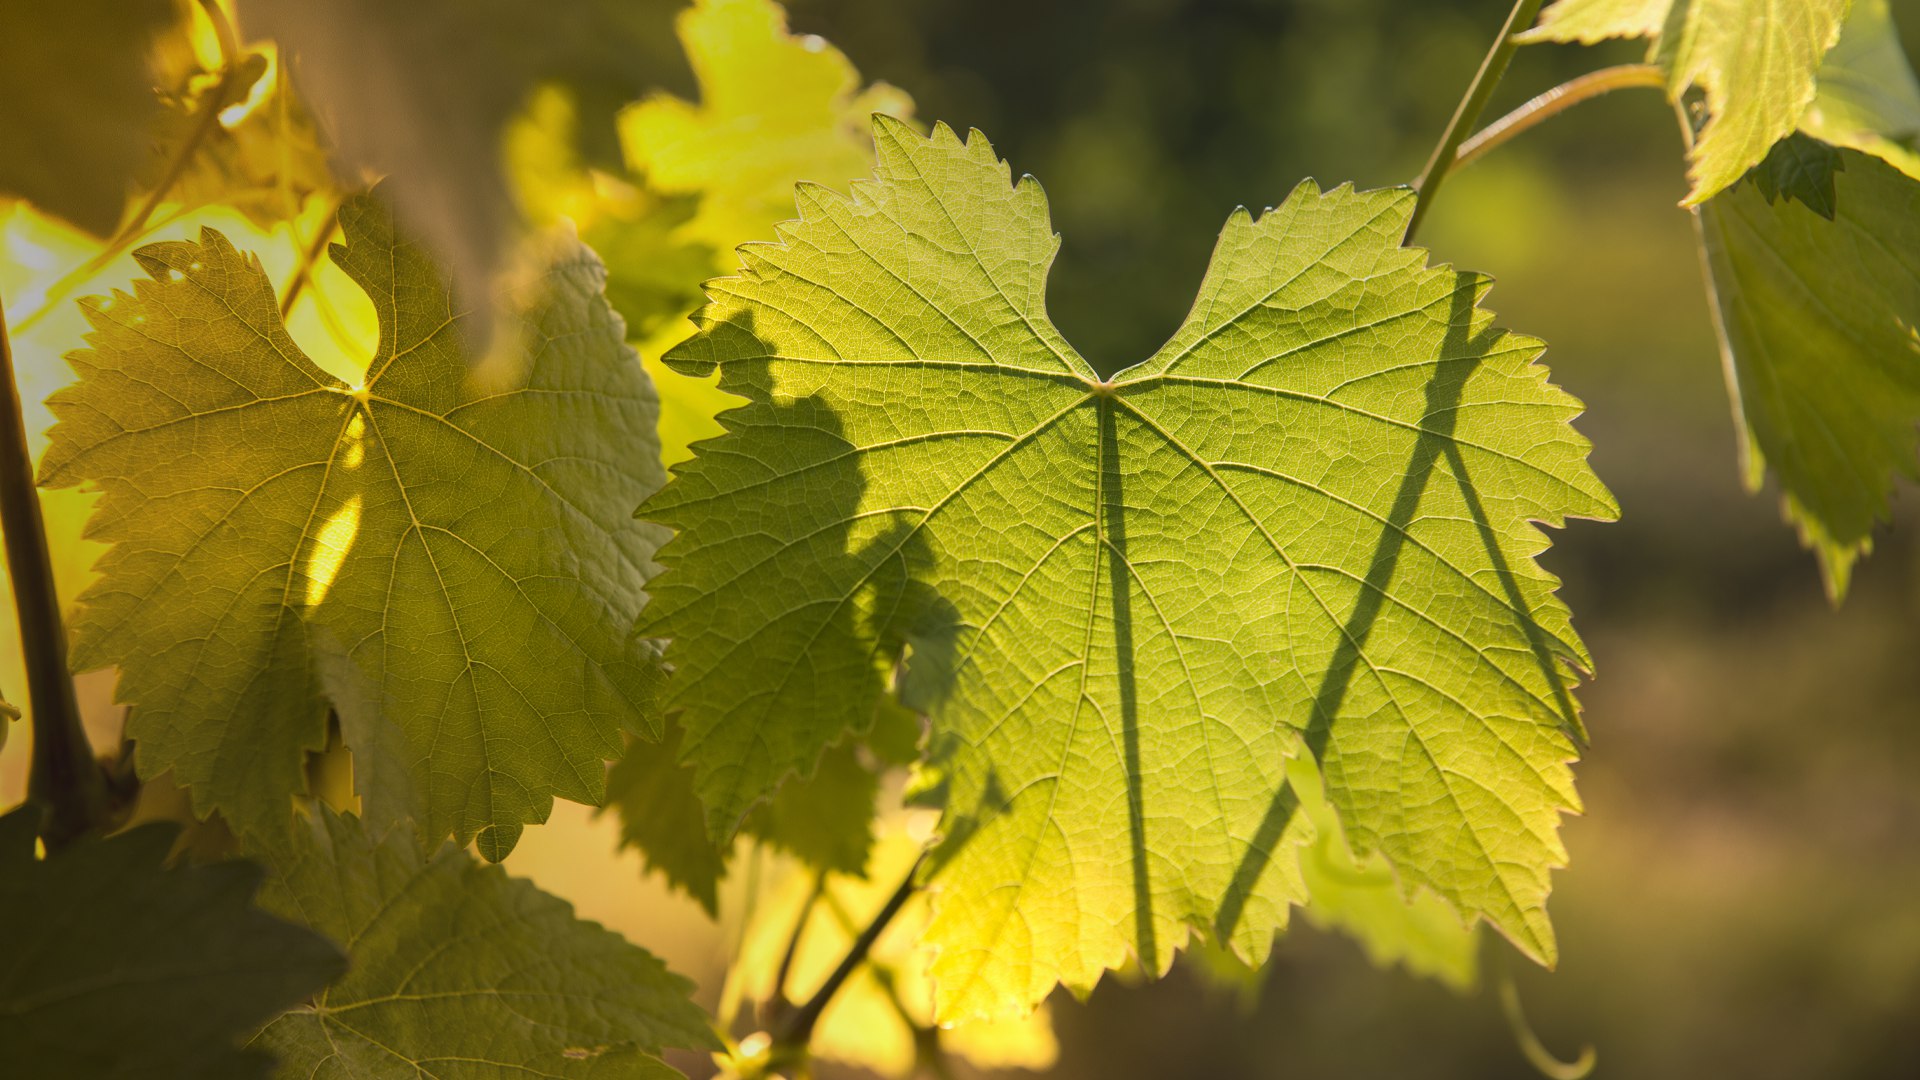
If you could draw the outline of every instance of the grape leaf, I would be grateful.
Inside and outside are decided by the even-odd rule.
[[[148,156],[152,130],[161,110],[152,88],[154,39],[174,23],[177,13],[170,0],[72,0],[59,3],[10,5],[0,37],[0,100],[7,102],[8,119],[0,139],[0,194],[18,195],[98,236],[110,234],[121,220],[130,184]]]
[[[345,960],[331,942],[252,906],[262,876],[258,865],[243,861],[164,867],[177,830],[169,825],[148,825],[96,842],[86,842],[45,859],[34,858],[39,809],[31,803],[0,817],[0,922],[12,939],[0,969],[0,1075],[23,1078],[166,1080],[186,1076],[234,1080],[267,1076],[272,1058],[239,1044],[269,1018],[319,989],[345,969]],[[112,1023],[110,1038],[101,1031],[103,1019]]]
[[[1828,174],[1836,208],[1830,222],[1799,201],[1771,200],[1762,186],[1743,184],[1709,202],[1698,212],[1730,394],[1735,402],[1746,482],[1756,490],[1770,467],[1780,484],[1785,514],[1819,558],[1830,596],[1844,596],[1854,561],[1871,550],[1873,524],[1884,516],[1896,476],[1916,477],[1916,422],[1920,422],[1920,343],[1914,329],[1920,316],[1920,184],[1876,158],[1845,149],[1837,154],[1843,171]]]
[[[1876,155],[1916,180],[1920,180],[1920,84],[1903,49],[1886,0],[1855,0],[1838,42],[1820,67],[1816,99],[1800,122],[1800,130],[1826,142]]]
[[[1545,381],[1537,341],[1491,327],[1481,277],[1424,266],[1425,252],[1400,247],[1413,193],[1301,187],[1276,211],[1230,218],[1190,318],[1152,360],[1104,380],[1054,331],[1041,306],[1055,241],[1038,183],[1017,183],[978,133],[964,143],[942,126],[928,139],[876,117],[877,178],[847,197],[806,185],[780,243],[744,247],[742,276],[710,282],[700,332],[667,360],[746,399],[641,513],[674,528],[645,625],[672,640],[670,693],[713,833],[724,837],[787,773],[809,771],[823,748],[869,725],[898,655],[908,654],[904,702],[932,717],[922,797],[945,807],[933,942],[942,1021],[1030,1009],[1058,980],[1083,991],[1130,952],[1158,973],[1194,924],[1250,953],[1263,948],[1303,890],[1289,832],[1284,759],[1310,749],[1358,854],[1383,853],[1407,887],[1423,884],[1548,962],[1555,951],[1544,907],[1560,812],[1577,804],[1569,768],[1578,721],[1567,684],[1588,659],[1535,556],[1547,542],[1531,522],[1616,514],[1569,423],[1581,406]]]
[[[616,1078],[678,1077],[657,1055],[663,1047],[710,1049],[717,1045],[702,1012],[689,1001],[692,984],[619,935],[574,916],[571,906],[448,844],[430,859],[398,831],[380,839],[356,818],[323,811],[318,822],[262,852],[274,871],[263,901],[348,944],[352,969],[315,999],[268,1024],[254,1042],[281,1058],[283,1078],[349,1080],[524,1076]]]
[[[939,1068],[922,1068],[921,1055],[933,1044],[981,1069],[1049,1069],[1059,1056],[1049,1011],[1044,1003],[1029,1016],[952,1025],[935,1030],[926,953],[918,947],[930,915],[924,893],[910,898],[872,947],[868,959],[837,992],[820,1017],[810,1045],[815,1056],[856,1065],[887,1076],[945,1075]],[[789,1001],[805,1001],[827,977],[910,869],[925,846],[897,823],[887,828],[875,846],[872,873],[863,880],[834,874],[823,880],[819,896],[809,904],[817,876],[805,873],[789,874],[754,908],[722,994],[722,1001],[766,1004],[773,999],[787,944],[804,916],[785,991]]]
[[[1668,72],[1669,96],[1677,102],[1690,87],[1704,90],[1711,115],[1691,151],[1690,191],[1682,205],[1695,206],[1739,180],[1778,141],[1796,129],[1816,95],[1816,71],[1838,37],[1850,0],[1804,0],[1780,5],[1771,0],[1558,0],[1520,40],[1593,42],[1612,37],[1653,37],[1650,56]]]
[[[665,736],[657,743],[634,741],[608,777],[607,806],[620,814],[622,844],[640,850],[650,868],[699,902],[710,915],[718,915],[718,886],[729,864],[733,844],[717,842],[709,836],[691,768],[680,763],[682,734],[677,724],[668,721]],[[872,821],[879,780],[861,760],[856,746],[845,744],[826,751],[813,778],[783,785],[770,801],[755,808],[741,828],[818,870],[864,875],[872,839]]]
[[[336,261],[373,298],[382,330],[377,352],[361,386],[321,372],[286,335],[260,266],[210,229],[197,242],[150,245],[137,255],[151,278],[88,306],[92,347],[69,356],[81,380],[49,401],[57,417],[41,472],[50,487],[90,482],[105,491],[89,533],[114,544],[81,601],[74,661],[80,669],[116,665],[143,776],[171,769],[203,813],[217,808],[244,831],[285,828],[289,793],[300,789],[303,755],[324,745],[327,689],[355,755],[363,796],[381,817],[418,816],[430,841],[450,833],[504,856],[523,822],[544,820],[553,795],[597,804],[623,731],[648,733],[658,657],[632,632],[658,531],[631,521],[631,509],[658,485],[654,396],[602,295],[600,264],[574,242],[558,246],[547,273],[518,297],[524,352],[477,372],[461,345],[461,315],[442,276],[371,198],[345,205]]]

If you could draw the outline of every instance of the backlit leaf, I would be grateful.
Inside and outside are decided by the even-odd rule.
[[[1690,87],[1704,91],[1710,115],[1692,150],[1691,189],[1683,205],[1694,206],[1731,185],[1765,157],[1770,147],[1797,128],[1816,94],[1816,72],[1839,36],[1849,0],[1558,0],[1522,39],[1593,42],[1610,37],[1652,37],[1650,57],[1667,70],[1670,96],[1677,102]]]
[[[1023,1017],[955,1024],[935,1031],[926,951],[919,946],[930,916],[925,895],[911,897],[872,948],[869,961],[850,977],[821,1015],[811,1046],[817,1056],[857,1065],[888,1076],[912,1077],[930,1043],[981,1068],[1050,1069],[1059,1054],[1046,1005]],[[764,1004],[771,1000],[789,939],[804,915],[785,994],[793,1002],[805,1001],[836,966],[862,928],[879,911],[925,846],[895,825],[875,845],[872,873],[864,880],[830,874],[812,905],[815,874],[791,873],[756,906],[728,976],[722,999]]]
[[[1920,181],[1920,84],[1902,46],[1886,0],[1855,0],[1839,40],[1820,68],[1816,98],[1800,123],[1800,130],[1826,142],[1875,155]]]
[[[1744,183],[1706,204],[1699,212],[1730,393],[1736,402],[1747,485],[1757,489],[1770,468],[1780,484],[1785,514],[1820,559],[1830,596],[1844,595],[1854,561],[1871,550],[1873,523],[1886,517],[1895,478],[1918,476],[1916,423],[1920,421],[1920,191],[1920,184],[1876,158],[1848,150],[1836,154],[1840,170],[1825,177],[1835,205],[1830,221],[1801,200],[1771,199],[1763,186]]]
[[[1130,954],[1158,973],[1196,925],[1254,955],[1305,896],[1294,845],[1310,834],[1285,785],[1286,758],[1312,752],[1356,853],[1384,855],[1406,888],[1429,887],[1470,918],[1485,916],[1529,954],[1550,962],[1555,950],[1544,907],[1561,811],[1577,805],[1568,766],[1579,724],[1568,686],[1587,658],[1535,557],[1547,543],[1533,523],[1615,513],[1570,424],[1580,405],[1545,381],[1538,341],[1498,330],[1478,305],[1486,279],[1425,266],[1425,252],[1400,247],[1412,192],[1299,189],[1276,211],[1230,218],[1190,318],[1152,359],[1105,380],[1054,331],[1041,306],[1056,242],[1038,183],[1013,183],[983,136],[920,135],[879,118],[877,179],[844,196],[806,185],[780,243],[744,247],[742,276],[711,282],[699,333],[668,361],[747,399],[642,513],[679,531],[663,551],[646,630],[670,638],[671,688],[712,832],[723,838],[790,773],[811,771],[824,748],[867,728],[904,652],[906,704],[932,717],[921,797],[944,807],[931,942],[942,1021],[1026,1011],[1058,982],[1083,991]]]
[[[270,281],[218,233],[142,249],[134,292],[88,302],[92,347],[69,356],[81,380],[50,400],[57,417],[41,476],[51,487],[90,483],[105,493],[89,533],[114,544],[81,602],[74,659],[80,669],[117,664],[143,776],[171,769],[203,813],[217,808],[244,831],[283,828],[305,753],[323,746],[329,694],[354,752],[360,793],[378,817],[419,816],[429,840],[490,830],[482,850],[504,855],[522,823],[544,820],[553,795],[597,804],[623,731],[652,734],[649,710],[658,669],[653,647],[632,633],[658,531],[631,521],[631,509],[658,485],[654,396],[603,297],[600,264],[576,244],[559,244],[545,273],[511,302],[523,319],[494,362],[478,369],[462,346],[462,312],[419,246],[395,235],[380,204],[363,198],[345,206],[336,260],[374,300],[382,333],[370,368],[357,386],[321,371],[285,334]]]

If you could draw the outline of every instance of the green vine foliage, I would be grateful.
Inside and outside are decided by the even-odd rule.
[[[99,494],[86,535],[109,546],[71,615],[76,670],[115,669],[127,743],[108,778],[124,803],[75,844],[45,830],[36,801],[0,817],[0,927],[22,943],[0,963],[0,1075],[77,1077],[663,1077],[703,1053],[738,1077],[804,1070],[811,1052],[889,1072],[1051,1062],[1050,994],[1087,993],[1113,970],[1160,977],[1179,957],[1244,987],[1295,917],[1354,937],[1370,957],[1465,991],[1477,982],[1483,923],[1542,966],[1559,957],[1547,905],[1585,733],[1575,692],[1594,665],[1546,568],[1547,527],[1619,515],[1534,338],[1502,328],[1485,305],[1491,282],[1406,243],[1416,192],[1301,182],[1277,206],[1228,216],[1188,315],[1162,347],[1115,371],[1094,366],[1050,321],[1044,301],[1059,244],[1046,194],[975,133],[914,121],[914,101],[788,25],[771,0],[697,0],[669,38],[646,11],[592,3],[575,24],[489,2],[474,10],[209,2],[35,11],[52,43],[92,11],[101,33],[80,35],[104,76],[67,99],[30,98],[0,140],[0,191],[111,239],[48,285],[52,296],[134,256],[83,309],[38,480]],[[1519,41],[1645,40],[1688,142],[1689,189],[1749,484],[1771,477],[1837,602],[1920,449],[1920,90],[1883,0],[1559,0]],[[497,865],[562,800],[607,808],[652,873],[742,930],[712,1017],[658,957]],[[161,221],[220,213],[193,238],[139,243]],[[303,297],[341,347],[296,329]],[[673,87],[676,40],[699,91]],[[342,37],[349,15],[382,29]]]

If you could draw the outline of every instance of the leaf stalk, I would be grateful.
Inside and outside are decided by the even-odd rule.
[[[82,724],[68,662],[66,637],[25,430],[23,410],[4,313],[0,307],[0,445],[0,517],[25,661],[32,741],[28,796],[49,809],[42,836],[50,849],[58,850],[97,828],[107,818],[107,788]]]
[[[1455,167],[1460,147],[1474,127],[1503,76],[1519,43],[1515,36],[1534,22],[1543,0],[1517,0],[1501,30],[1460,103],[1421,175],[1415,182],[1417,197],[1405,236],[1406,242],[1411,242],[1447,175]]]
[[[1627,64],[1605,68],[1583,75],[1551,88],[1486,126],[1459,145],[1452,169],[1457,171],[1535,126],[1581,103],[1623,88],[1641,87],[1665,89],[1668,81],[1659,66],[1651,64]]]
[[[875,942],[917,889],[916,880],[926,857],[922,852],[891,896],[851,945],[837,967],[807,1001],[783,1019],[773,1040],[775,1058],[802,1051],[809,1042],[820,1015],[847,979],[866,959]]]

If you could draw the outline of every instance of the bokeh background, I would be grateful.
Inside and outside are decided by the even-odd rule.
[[[1577,773],[1588,812],[1565,825],[1572,866],[1557,875],[1552,908],[1564,953],[1558,972],[1540,972],[1489,937],[1478,990],[1467,994],[1368,963],[1356,945],[1297,923],[1253,988],[1230,989],[1183,966],[1155,985],[1110,978],[1085,1002],[1053,1000],[1060,1077],[1526,1077],[1538,1075],[1521,1054],[1495,992],[1509,976],[1540,1040],[1564,1057],[1593,1044],[1601,1077],[1920,1077],[1920,518],[1908,488],[1837,611],[1769,492],[1745,494],[1689,219],[1675,206],[1685,189],[1679,131],[1659,93],[1630,89],[1579,107],[1450,179],[1420,237],[1438,258],[1497,277],[1490,303],[1505,325],[1547,339],[1553,378],[1585,401],[1594,465],[1624,508],[1619,524],[1573,523],[1546,555],[1597,661],[1597,679],[1581,693],[1593,742]],[[1303,177],[1380,187],[1416,176],[1507,10],[1493,0],[790,0],[792,27],[832,41],[863,73],[911,93],[920,119],[981,128],[1016,169],[1042,178],[1064,243],[1048,292],[1055,322],[1094,364],[1116,369],[1150,354],[1183,316],[1220,225],[1235,206],[1275,204]],[[507,863],[701,980],[703,1002],[716,1002],[737,929],[666,893],[631,851],[616,855],[617,823],[563,803]],[[1488,116],[1584,70],[1640,59],[1640,45],[1532,46],[1521,51]],[[45,298],[27,295],[64,240],[19,214],[0,218],[0,285],[14,314]],[[27,397],[37,399],[69,377],[58,356],[79,332],[70,304],[18,336]],[[216,221],[282,280],[319,208],[279,237]],[[118,737],[109,676],[82,681],[101,745]],[[0,759],[0,806],[19,798],[24,731]],[[55,545],[74,546],[85,499],[62,494]],[[1910,55],[1920,56],[1920,0],[1892,0]],[[329,333],[309,310],[292,327],[305,340]]]

